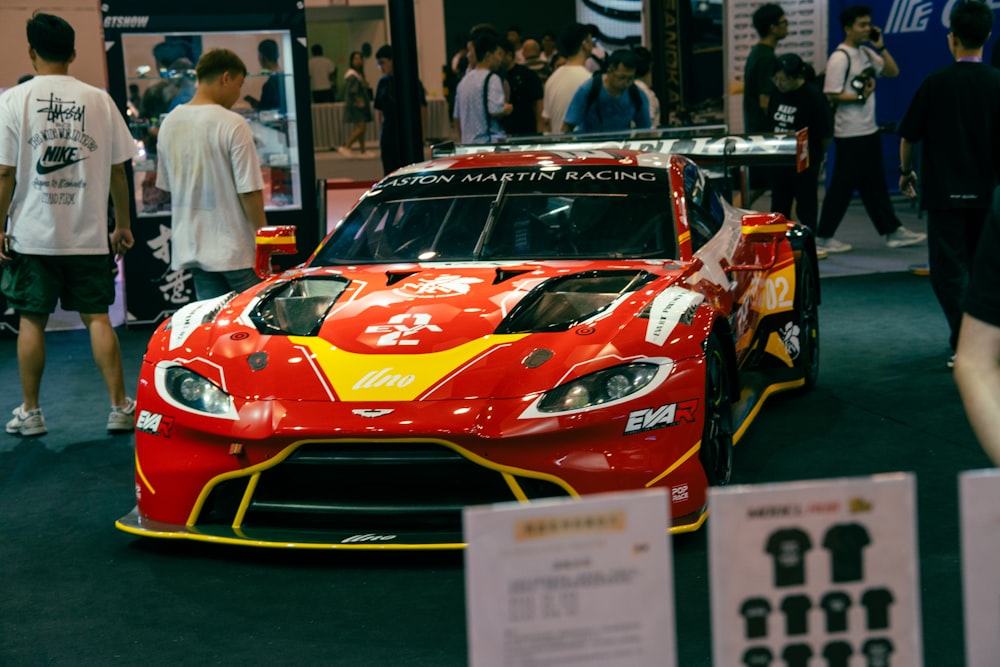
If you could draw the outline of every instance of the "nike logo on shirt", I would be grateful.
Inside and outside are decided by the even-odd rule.
[[[73,159],[69,159],[56,163],[43,165],[41,159],[38,160],[36,164],[36,172],[40,175],[45,175],[84,160],[85,158],[77,158]]]

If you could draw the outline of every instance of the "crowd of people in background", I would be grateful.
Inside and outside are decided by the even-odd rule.
[[[494,26],[482,24],[471,29],[467,44],[457,50],[446,70],[446,86],[450,107],[463,143],[491,142],[511,137],[549,134],[606,132],[654,127],[660,123],[660,104],[650,86],[652,55],[645,47],[628,47],[609,52],[598,43],[599,31],[596,26],[572,23],[559,34],[544,32],[539,39],[527,37],[519,26],[511,26],[502,36]]]

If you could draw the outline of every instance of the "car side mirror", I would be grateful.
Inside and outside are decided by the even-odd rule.
[[[751,244],[760,244],[764,246],[758,256],[763,255],[761,262],[753,264],[731,265],[725,269],[729,272],[740,271],[757,271],[771,269],[776,262],[781,239],[785,236],[788,230],[788,224],[786,218],[781,213],[750,213],[743,215],[741,221],[741,231],[744,241]]]
[[[271,263],[272,256],[282,254],[296,254],[297,248],[295,233],[296,227],[292,225],[285,225],[281,226],[266,226],[257,230],[255,237],[255,264],[254,269],[257,276],[264,280],[275,273]]]

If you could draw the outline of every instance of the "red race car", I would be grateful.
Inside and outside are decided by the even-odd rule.
[[[698,530],[706,517],[706,488],[730,480],[733,447],[770,393],[814,385],[819,367],[818,284],[812,235],[779,214],[746,212],[727,204],[703,169],[683,155],[567,145],[553,149],[456,154],[407,167],[385,178],[364,195],[304,265],[273,275],[247,292],[187,305],[152,335],[140,373],[136,431],[136,508],[117,522],[119,529],[139,535],[280,547],[401,549],[462,547],[461,510],[465,505],[540,499],[654,487],[669,488],[671,532]],[[295,244],[287,228],[266,228],[258,234],[259,271],[269,273],[270,255]]]

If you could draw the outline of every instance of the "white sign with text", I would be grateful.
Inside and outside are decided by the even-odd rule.
[[[922,666],[921,625],[915,506],[915,478],[909,474],[899,473],[870,477],[709,489],[709,557],[714,665],[787,665],[793,667],[821,664],[842,667],[857,664]]]
[[[530,504],[509,503],[468,508],[464,511],[466,592],[469,663],[472,667],[558,667],[588,666],[615,667],[676,666],[676,656],[672,554],[667,530],[669,499],[663,489],[588,496],[582,499],[541,501]]]
[[[966,646],[966,666],[971,667],[995,667],[1000,653],[1000,569],[997,565],[997,556],[1000,551],[1000,471],[991,470],[961,472],[959,479],[961,526],[962,574],[963,579]]]

